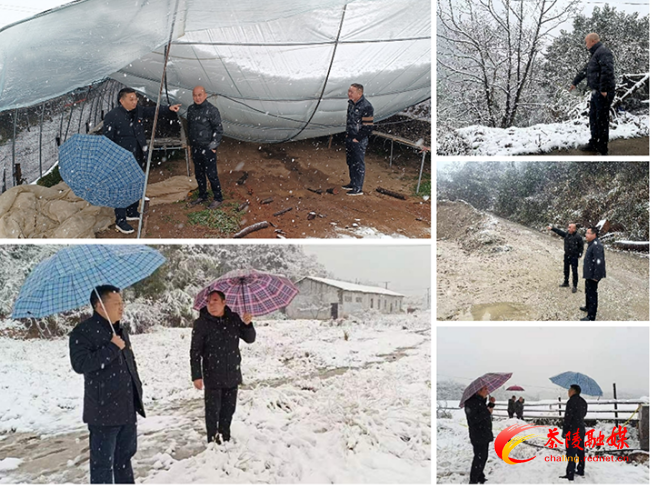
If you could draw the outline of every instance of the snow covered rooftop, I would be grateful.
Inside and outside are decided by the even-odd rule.
[[[404,297],[405,295],[383,288],[363,285],[342,281],[330,279],[314,277],[306,277],[299,281],[307,279],[323,283],[346,291],[376,294],[386,295],[400,297]]]

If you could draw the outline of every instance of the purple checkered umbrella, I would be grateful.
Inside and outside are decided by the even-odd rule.
[[[209,293],[216,290],[225,293],[227,306],[240,315],[248,313],[254,316],[262,316],[287,306],[299,292],[295,285],[288,278],[251,269],[252,270],[235,270],[227,273],[202,290],[195,298],[194,309],[200,310],[207,305]]]
[[[486,385],[490,392],[496,390],[505,384],[511,377],[513,373],[488,373],[476,379],[465,389],[458,407],[463,408],[466,400],[470,398]]]

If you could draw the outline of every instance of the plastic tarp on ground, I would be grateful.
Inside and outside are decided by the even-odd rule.
[[[94,238],[97,232],[105,230],[115,222],[114,209],[94,206],[76,196],[65,183],[62,182],[50,188],[34,185],[22,185],[14,187],[0,195],[0,238]],[[197,187],[196,180],[183,176],[175,176],[164,181],[148,185],[147,194],[151,199],[150,206],[176,202],[185,198],[188,192]]]
[[[108,76],[134,88],[153,99],[157,97],[163,68],[164,50],[174,23],[173,38],[167,70],[167,93],[172,103],[180,101],[186,109],[192,102],[191,88],[199,84],[207,89],[210,99],[221,111],[226,135],[242,140],[272,142],[321,136],[344,131],[348,86],[355,82],[365,85],[365,94],[374,105],[376,122],[431,96],[431,45],[430,0],[171,0],[80,0],[0,30],[0,111],[36,104]]]

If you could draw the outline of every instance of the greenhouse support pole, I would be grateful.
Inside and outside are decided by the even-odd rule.
[[[41,104],[41,110],[39,122],[39,167],[40,177],[43,178],[42,163],[42,144],[43,126],[45,103]]]
[[[156,105],[152,131],[151,141],[148,149],[148,153],[145,176],[141,201],[139,221],[137,236],[138,240],[141,236],[142,232],[145,206],[146,193],[153,151],[161,99],[162,94],[165,82],[165,75],[174,31],[179,0],[177,0],[175,6],[173,17],[170,30],[169,40],[166,48],[163,69]]]
[[[417,189],[416,193],[418,194],[419,192],[422,176],[425,160],[426,151],[424,150],[423,152],[421,165],[418,182]]]
[[[12,176],[13,186],[17,186],[16,177],[16,164],[15,149],[17,130],[17,109],[14,109],[13,126],[12,149]]]

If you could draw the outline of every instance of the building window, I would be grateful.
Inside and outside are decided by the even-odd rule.
[[[344,301],[349,303],[352,302],[352,297],[350,296],[345,296],[344,299]]]
[[[374,305],[374,301],[372,297],[370,300],[370,308],[372,308],[373,310]]]
[[[394,304],[390,303],[390,312],[393,312],[393,305]]]
[[[362,297],[356,297],[355,301],[357,302],[355,303],[362,303]]]
[[[384,308],[387,309],[387,300],[384,300]]]

